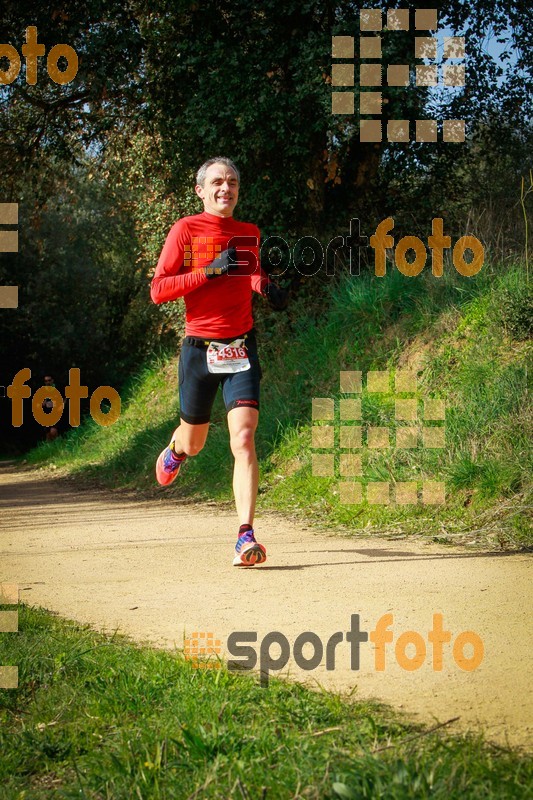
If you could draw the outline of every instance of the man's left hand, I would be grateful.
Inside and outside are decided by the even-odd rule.
[[[263,296],[267,298],[271,306],[275,310],[284,310],[288,304],[288,291],[277,286],[276,284],[269,282],[265,287],[263,291]]]

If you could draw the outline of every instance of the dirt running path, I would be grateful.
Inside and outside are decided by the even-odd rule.
[[[8,465],[0,467],[0,582],[19,583],[21,601],[44,607],[107,632],[115,630],[160,646],[183,648],[183,632],[212,631],[221,640],[223,655],[230,632],[251,630],[258,632],[257,651],[265,634],[280,630],[292,644],[303,631],[315,631],[325,644],[333,632],[350,630],[351,614],[360,614],[362,630],[371,631],[382,614],[393,613],[394,642],[386,646],[386,670],[378,673],[374,667],[374,646],[369,642],[362,644],[360,670],[351,670],[350,646],[345,639],[337,646],[335,670],[326,672],[324,661],[313,671],[301,671],[290,654],[290,674],[316,685],[347,690],[357,687],[356,696],[377,698],[429,722],[461,717],[450,730],[483,728],[493,741],[530,747],[533,743],[533,708],[530,691],[532,639],[531,608],[531,558],[526,555],[473,552],[407,540],[397,541],[329,536],[269,515],[256,519],[257,536],[265,543],[270,557],[263,567],[242,570],[231,566],[235,521],[233,513],[173,504],[167,500],[137,501],[103,492],[78,493],[64,483],[27,472],[15,472]],[[444,671],[433,671],[429,644],[426,660],[416,672],[401,669],[395,659],[395,642],[401,633],[413,629],[427,639],[434,612],[443,613],[445,627],[455,636],[466,629],[480,634],[486,650],[482,664],[471,673],[457,668],[450,645],[444,645]]]

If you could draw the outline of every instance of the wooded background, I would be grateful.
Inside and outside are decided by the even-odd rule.
[[[68,369],[76,365],[90,390],[103,383],[119,387],[153,353],[176,346],[181,330],[181,305],[153,306],[147,288],[165,238],[175,218],[202,210],[193,190],[195,169],[211,155],[228,155],[240,166],[242,182],[237,217],[258,223],[263,235],[280,234],[291,243],[309,233],[323,242],[348,231],[350,218],[360,218],[362,234],[371,235],[378,221],[393,215],[396,234],[428,235],[432,217],[442,217],[451,240],[470,232],[482,239],[490,256],[504,261],[524,249],[524,224],[520,202],[520,179],[528,174],[532,148],[530,14],[526,3],[488,0],[402,3],[401,8],[438,7],[439,27],[466,37],[466,87],[441,97],[425,88],[394,89],[384,118],[465,118],[468,138],[465,143],[360,144],[358,117],[331,114],[331,36],[359,34],[359,9],[369,3],[274,0],[251,5],[244,0],[153,0],[146,2],[88,0],[74,3],[21,0],[1,4],[0,40],[21,52],[27,26],[34,25],[47,52],[56,43],[70,44],[79,56],[79,73],[69,85],[57,85],[48,77],[44,58],[40,59],[37,85],[27,85],[23,68],[16,81],[0,87],[0,202],[19,202],[19,254],[0,254],[0,285],[19,285],[19,309],[0,311],[0,384],[7,386],[18,369],[31,367],[33,389],[41,385],[43,374],[52,374],[60,388],[68,382]],[[383,64],[412,62],[414,32],[383,32]],[[322,288],[320,276],[299,287],[319,307]],[[8,400],[0,398],[2,420],[11,415]]]

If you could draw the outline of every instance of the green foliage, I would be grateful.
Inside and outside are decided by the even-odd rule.
[[[533,333],[533,291],[529,285],[525,285],[516,292],[506,290],[502,295],[502,301],[501,310],[503,322],[506,329],[512,337],[518,340],[525,340],[532,337]]]
[[[68,383],[68,369],[74,366],[81,367],[83,380],[90,386],[122,383],[123,377],[143,360],[157,344],[154,331],[158,310],[147,301],[147,277],[138,264],[136,235],[131,218],[125,214],[98,179],[83,169],[69,173],[51,196],[36,210],[28,202],[20,203],[20,253],[3,260],[0,271],[1,283],[17,283],[20,287],[20,306],[15,313],[0,319],[0,328],[4,328],[1,355],[7,379],[24,366],[37,372],[50,371],[60,383]],[[18,341],[15,351],[10,345],[14,338]]]
[[[53,188],[57,171],[64,164],[78,163],[88,148],[98,150],[105,142],[109,131],[122,124],[126,102],[133,104],[140,102],[142,95],[139,82],[141,66],[142,44],[137,22],[131,12],[130,5],[119,0],[82,0],[78,3],[51,5],[41,0],[3,0],[0,28],[0,42],[13,44],[20,53],[25,40],[26,27],[37,26],[38,41],[45,45],[46,52],[57,43],[67,43],[77,51],[79,62],[78,72],[73,82],[64,86],[52,82],[47,73],[45,59],[39,58],[36,85],[26,84],[23,71],[13,83],[0,87],[0,169],[9,200],[18,201],[32,172],[37,171],[41,183]]]
[[[146,46],[150,114],[162,132],[164,156],[172,167],[176,185],[184,186],[204,157],[223,152],[232,156],[242,168],[245,190],[238,213],[255,220],[266,233],[277,232],[288,236],[338,227],[339,217],[383,218],[383,210],[410,220],[415,196],[420,223],[445,209],[455,223],[460,219],[458,206],[473,208],[489,189],[496,205],[498,189],[512,186],[512,175],[520,172],[531,146],[521,115],[531,78],[527,42],[528,14],[518,3],[502,4],[469,3],[467,15],[463,3],[439,4],[439,26],[451,24],[462,34],[467,27],[468,90],[450,93],[452,100],[436,109],[427,91],[416,87],[391,93],[384,116],[410,120],[425,117],[466,119],[472,145],[459,147],[445,143],[425,145],[371,144],[359,143],[358,116],[331,115],[331,34],[359,35],[358,12],[362,4],[317,2],[280,4],[273,0],[255,9],[243,0],[218,2],[211,1],[197,5],[165,4],[165,17],[146,13],[148,6],[138,15]],[[382,31],[384,64],[412,62],[415,33]],[[505,56],[509,59],[512,46],[518,49],[518,60],[510,59],[504,71],[486,54],[484,39],[488,29],[501,38],[507,25],[512,26]]]

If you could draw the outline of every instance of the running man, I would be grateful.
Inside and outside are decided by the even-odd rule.
[[[156,463],[156,479],[163,486],[175,480],[186,458],[198,454],[206,442],[215,395],[221,385],[226,408],[231,448],[234,458],[233,491],[240,525],[233,562],[234,566],[251,566],[266,561],[266,548],[255,540],[253,524],[258,484],[258,468],[254,439],[258,421],[261,372],[252,315],[252,290],[268,299],[273,308],[280,310],[287,306],[287,293],[272,283],[259,266],[259,229],[255,225],[234,220],[233,213],[239,197],[240,175],[234,163],[224,156],[208,159],[197,172],[195,190],[205,206],[202,213],[180,219],[171,228],[160,256],[151,287],[151,298],[156,303],[168,302],[184,296],[186,311],[186,327],[179,362],[180,423]]]

